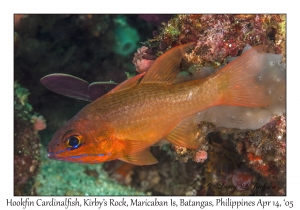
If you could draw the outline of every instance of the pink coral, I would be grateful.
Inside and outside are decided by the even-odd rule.
[[[34,116],[36,115],[32,116],[33,123],[34,129],[35,131],[39,131],[45,129],[46,127],[46,122],[44,118],[42,117],[44,116]]]
[[[201,150],[197,152],[194,157],[194,161],[198,163],[200,162],[203,163],[207,158],[207,152],[203,150]]]
[[[136,67],[136,71],[140,73],[147,71],[152,65],[154,63],[155,57],[155,56],[150,54],[148,48],[144,46],[141,46],[143,47],[137,49],[137,53],[134,54],[134,57],[132,62]]]

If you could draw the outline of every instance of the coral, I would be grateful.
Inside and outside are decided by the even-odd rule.
[[[199,164],[189,161],[186,163],[182,163],[178,161],[174,161],[170,152],[171,149],[169,145],[165,145],[160,150],[159,147],[152,147],[151,152],[158,159],[158,163],[150,166],[136,167],[127,172],[127,176],[131,176],[131,181],[126,183],[127,182],[121,182],[125,185],[129,185],[140,191],[144,192],[148,195],[195,195],[198,189],[202,186],[203,180],[202,174],[204,169],[203,164]],[[104,163],[104,167],[112,178],[119,174],[118,167],[113,167],[110,162],[106,162],[108,163]]]
[[[134,53],[134,57],[132,62],[135,66],[138,73],[142,73],[146,71],[151,67],[154,62],[154,61],[156,58],[155,56],[150,54],[151,53],[151,49],[146,48],[148,47],[143,46],[142,47],[137,49],[137,53]]]
[[[117,181],[123,184],[129,185],[131,183],[132,179],[132,177],[133,169],[137,167],[136,165],[131,164],[117,160],[113,160],[115,161],[106,162],[108,163],[104,164],[104,170],[106,170],[111,177]]]
[[[148,40],[147,45],[155,48],[163,42],[166,46],[166,50],[174,46],[191,42],[196,42],[197,44],[192,53],[187,58],[189,61],[201,67],[204,66],[211,66],[218,67],[226,63],[226,58],[230,56],[237,56],[246,45],[247,44],[255,46],[263,44],[268,46],[268,52],[283,55],[283,62],[285,59],[285,15],[266,15],[262,14],[256,15],[214,15],[206,14],[204,15],[199,14],[195,15],[178,15],[170,20],[164,26],[158,34],[152,39]],[[157,53],[160,54],[160,50],[158,49]]]
[[[119,184],[108,176],[103,169],[103,164],[87,165],[75,163],[71,163],[51,160],[47,158],[46,150],[43,146],[41,149],[41,161],[40,172],[38,173],[34,183],[37,195],[52,195],[75,196],[73,195],[82,196],[112,195],[144,195],[144,193],[133,188],[128,186],[123,186]]]
[[[168,20],[172,18],[175,15],[167,14],[141,14],[143,15],[139,15],[139,17],[153,24],[158,27],[162,25],[163,22],[168,22]]]
[[[35,190],[32,186],[39,167],[40,161],[40,156],[39,152],[40,144],[40,140],[36,130],[41,130],[45,128],[45,124],[43,122],[41,127],[38,122],[38,124],[31,121],[32,118],[40,119],[43,117],[37,118],[35,113],[33,113],[33,108],[28,102],[29,91],[21,86],[16,82],[14,84],[14,151],[14,195],[34,195],[36,194]]]
[[[232,176],[229,174],[233,174],[237,175],[237,171],[249,175],[244,175],[240,178],[247,179],[244,181],[250,183],[249,176],[252,175],[252,185],[255,183],[260,183],[260,185],[264,185],[271,186],[270,189],[259,189],[252,186],[247,188],[247,190],[252,189],[254,190],[247,191],[257,195],[265,194],[272,195],[281,195],[285,194],[286,169],[286,152],[285,133],[286,131],[285,116],[278,116],[273,118],[269,123],[260,129],[251,131],[247,130],[228,129],[222,128],[216,128],[215,134],[217,134],[218,142],[226,142],[226,147],[222,146],[220,149],[216,150],[216,144],[210,144],[209,157],[213,157],[208,162],[207,166],[210,171],[215,170],[214,174],[221,177],[220,172],[227,176]],[[248,167],[248,169],[243,172],[237,169],[242,168]],[[212,136],[210,135],[211,140],[215,141],[216,137]],[[219,167],[221,171],[218,170]],[[235,179],[236,177],[231,178]]]
[[[201,150],[197,152],[196,153],[194,157],[195,162],[199,163],[200,162],[202,163],[206,160],[208,155],[206,151],[202,150]]]
[[[246,164],[260,174],[274,186],[277,187],[273,190],[275,194],[284,195],[286,186],[285,179],[286,181],[286,125],[285,116],[275,116],[268,124],[259,130],[254,133],[250,132],[242,138],[243,148],[240,144],[240,150],[243,157],[246,161]]]
[[[45,129],[47,125],[46,126],[46,121],[43,116],[39,115],[41,116],[37,116],[33,115],[31,119],[32,119],[34,128],[35,131],[39,131]]]

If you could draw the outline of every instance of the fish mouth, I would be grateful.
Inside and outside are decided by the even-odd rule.
[[[83,157],[93,156],[94,157],[101,157],[110,156],[111,154],[112,153],[96,154],[84,154],[71,156],[65,157],[60,157],[59,154],[63,152],[65,152],[65,150],[61,150],[57,152],[49,152],[48,150],[47,155],[47,157],[51,159],[67,161],[79,159]],[[77,162],[76,160],[75,162]]]
[[[48,158],[58,160],[62,160],[62,158],[60,158],[56,155],[57,153],[52,152],[48,152],[47,155]]]
[[[64,151],[53,152],[49,152],[47,153],[47,157],[50,159],[61,161],[73,162],[75,162],[70,160],[72,159],[68,159],[71,157],[64,157],[60,155],[58,155],[66,150],[62,150]]]
[[[47,157],[51,159],[55,159],[56,156],[55,155],[53,152],[48,152],[47,155]]]
[[[52,152],[48,147],[47,150],[47,157],[51,159],[54,159],[59,160],[57,159],[61,160],[62,158],[59,157],[59,153],[60,154],[66,151],[67,150],[61,150],[56,152]]]

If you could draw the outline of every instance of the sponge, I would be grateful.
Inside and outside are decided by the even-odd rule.
[[[214,124],[218,127],[232,128],[245,129],[258,129],[268,123],[273,116],[278,115],[282,115],[286,110],[286,65],[283,63],[281,63],[282,55],[270,54],[265,53],[260,56],[265,56],[264,61],[265,61],[264,66],[259,73],[256,78],[256,82],[263,86],[266,93],[270,95],[271,101],[270,105],[264,107],[258,108],[254,108],[234,106],[216,106],[203,111],[197,114],[197,121],[203,121],[210,122]],[[211,73],[215,71],[211,68],[202,68],[199,72],[193,74],[193,79],[200,78]],[[250,46],[246,46],[244,52],[251,48]],[[234,58],[230,59],[234,61]]]

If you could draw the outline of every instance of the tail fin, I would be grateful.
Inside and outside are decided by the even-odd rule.
[[[237,59],[227,65],[215,74],[214,76],[218,83],[218,87],[221,93],[221,97],[219,103],[225,105],[238,106],[255,107],[259,107],[266,106],[270,103],[270,99],[268,95],[266,89],[261,82],[260,73],[263,69],[266,61],[266,47],[262,45],[262,46],[253,47],[244,54]]]

